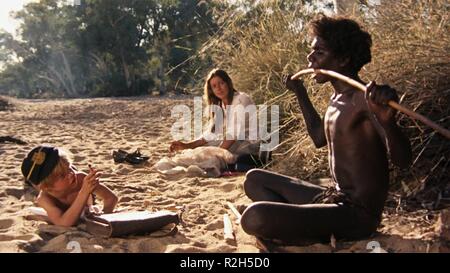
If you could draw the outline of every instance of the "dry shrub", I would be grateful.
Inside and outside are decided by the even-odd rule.
[[[281,145],[275,152],[275,170],[304,179],[310,179],[329,176],[327,156],[326,149],[316,149],[307,134],[303,119],[294,96],[286,92],[281,83],[281,74],[286,73],[293,73],[306,67],[306,56],[308,52],[308,42],[303,25],[313,17],[311,9],[295,1],[263,1],[246,14],[240,9],[222,11],[223,23],[220,32],[205,45],[203,53],[210,55],[217,66],[223,68],[230,73],[238,90],[250,93],[257,103],[279,104],[282,111]],[[373,61],[362,70],[362,79],[374,79],[379,83],[387,83],[398,89],[402,104],[430,118],[445,127],[450,128],[449,111],[450,85],[449,26],[448,21],[449,7],[445,0],[427,1],[400,0],[402,1],[383,1],[383,6],[365,6],[364,18],[356,18],[372,35],[374,45],[372,49]],[[415,158],[413,166],[406,171],[394,169],[392,177],[394,190],[398,193],[414,196],[423,191],[425,185],[429,185],[435,195],[426,198],[434,198],[448,188],[450,148],[450,142],[426,126],[399,113],[399,123],[411,139]],[[306,84],[312,101],[319,113],[324,113],[332,91],[329,84],[324,87],[313,84],[307,79]]]
[[[254,6],[252,10],[246,13],[239,9],[220,11],[223,19],[223,24],[220,31],[204,46],[204,52],[213,58],[215,65],[224,69],[230,73],[237,90],[251,94],[256,103],[269,105],[276,104],[280,106],[282,123],[280,134],[281,144],[274,154],[275,161],[281,161],[274,168],[278,171],[308,179],[312,176],[317,177],[323,177],[328,175],[327,167],[326,149],[316,149],[306,133],[306,129],[294,95],[286,91],[281,81],[283,73],[293,73],[307,66],[306,56],[308,52],[309,43],[305,34],[304,23],[310,20],[313,16],[300,1],[262,1],[259,5]],[[308,82],[307,84],[311,97],[319,111],[323,112],[327,105],[330,89],[319,89],[319,86],[313,86]]]
[[[373,39],[373,62],[366,67],[364,78],[371,79],[376,79],[390,84],[398,90],[401,96],[401,103],[411,109],[429,118],[446,128],[450,128],[450,40],[449,13],[450,7],[447,1],[441,0],[404,0],[400,1],[383,1],[383,6],[371,8],[371,16],[366,16],[365,24]],[[392,173],[394,189],[409,196],[416,196],[422,202],[434,201],[433,207],[439,206],[440,198],[449,188],[449,174],[450,141],[427,126],[404,115],[399,113],[399,123],[410,138],[414,157],[413,165],[407,170],[402,171],[397,169]]]

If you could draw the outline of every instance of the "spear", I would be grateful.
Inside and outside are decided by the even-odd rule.
[[[420,120],[422,122],[435,130],[450,140],[450,131],[447,129],[440,126],[424,116],[413,111],[399,104],[394,101],[390,100],[387,104],[391,107],[405,114],[414,119]],[[295,80],[301,76],[307,74],[318,73],[330,76],[336,78],[345,82],[353,86],[363,92],[367,92],[367,87],[359,82],[356,81],[348,77],[333,71],[321,69],[314,69],[310,68],[308,69],[304,69],[295,74],[290,79]]]

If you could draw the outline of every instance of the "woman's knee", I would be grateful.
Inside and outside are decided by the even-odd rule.
[[[268,218],[265,202],[257,202],[250,205],[244,212],[241,219],[241,225],[243,229],[247,234],[254,235],[261,235],[261,231],[268,225],[267,221],[269,217]]]

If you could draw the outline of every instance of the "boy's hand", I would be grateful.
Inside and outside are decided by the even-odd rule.
[[[396,110],[386,104],[391,100],[396,102],[400,101],[399,100],[396,90],[392,88],[387,85],[378,85],[372,80],[367,86],[367,90],[365,94],[366,99],[370,110],[374,113],[381,125],[386,125],[395,122],[395,118]]]
[[[291,80],[292,74],[288,74],[290,75],[283,75],[282,82],[283,80],[283,83],[287,89],[292,91],[297,95],[306,93],[306,89],[303,84],[303,81],[298,79],[296,80]]]
[[[89,214],[94,216],[101,215],[102,213],[102,209],[101,211],[100,207],[94,205],[90,205],[87,209]]]
[[[90,167],[90,171],[88,175],[84,177],[83,182],[83,184],[80,191],[88,194],[92,193],[99,184],[99,179],[101,175],[101,174],[98,170],[91,168]]]

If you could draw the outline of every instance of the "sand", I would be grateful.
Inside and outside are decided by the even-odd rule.
[[[226,205],[229,201],[237,206],[250,204],[243,190],[244,175],[218,178],[175,176],[165,176],[153,170],[152,165],[168,154],[169,143],[172,139],[170,129],[174,121],[170,111],[173,106],[180,104],[193,105],[192,97],[161,98],[150,97],[47,100],[24,100],[10,99],[14,105],[14,110],[0,111],[0,136],[12,136],[28,142],[24,145],[0,142],[0,252],[205,252],[209,253],[222,252],[263,252],[257,246],[255,238],[246,234],[235,221],[236,217]],[[119,197],[118,210],[157,210],[183,206],[186,210],[183,215],[184,224],[178,226],[178,232],[173,236],[155,238],[148,235],[123,238],[100,238],[87,233],[82,225],[71,228],[57,227],[31,217],[27,208],[33,206],[33,193],[24,186],[20,166],[22,160],[34,146],[45,143],[65,148],[73,154],[74,163],[79,169],[88,171],[88,163],[103,171],[102,183],[111,188]],[[372,252],[372,241],[378,242],[382,250],[390,252],[432,252],[447,251],[448,242],[439,237],[439,213],[422,211],[412,213],[387,211],[378,233],[375,237],[357,242],[340,242],[299,247],[278,247],[270,250],[277,252]],[[120,148],[131,152],[139,148],[142,154],[152,156],[148,163],[137,166],[113,162],[112,151]],[[224,239],[223,222],[225,212],[229,214],[236,237],[234,241]]]

